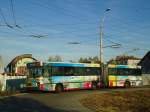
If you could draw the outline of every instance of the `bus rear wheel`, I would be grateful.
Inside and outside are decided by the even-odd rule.
[[[126,81],[124,84],[125,89],[126,88],[129,88],[131,86],[129,81]]]
[[[96,82],[92,82],[91,88],[92,90],[96,90],[97,88],[97,83]]]
[[[61,84],[57,84],[55,88],[55,93],[59,93],[63,91],[63,85]]]

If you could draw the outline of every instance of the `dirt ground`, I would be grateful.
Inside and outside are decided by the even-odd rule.
[[[114,91],[107,93],[95,94],[91,94],[84,97],[81,101],[82,104],[86,107],[90,109],[95,112],[150,112],[150,90],[138,90],[136,91]]]

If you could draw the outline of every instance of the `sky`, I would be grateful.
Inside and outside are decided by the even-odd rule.
[[[99,44],[100,42],[100,26],[102,23],[102,19],[105,15],[105,18],[103,24],[103,47],[108,46],[114,44],[113,42],[121,44],[121,48],[112,48],[108,47],[103,49],[104,53],[103,56],[105,62],[114,57],[118,55],[133,55],[142,58],[150,49],[150,0],[0,0],[0,55],[2,56],[4,65],[6,65],[16,56],[22,54],[32,54],[35,58],[43,61],[47,61],[48,57],[58,55],[62,57],[64,61],[72,60],[77,61],[80,57],[99,56],[100,54]],[[32,35],[42,35],[46,37],[40,38],[36,38]],[[78,42],[81,44],[69,44],[69,42]],[[112,9],[108,12],[105,12],[108,8]],[[7,25],[13,26],[11,28],[7,26]],[[16,24],[20,27],[15,27]],[[141,49],[135,51],[134,49]]]

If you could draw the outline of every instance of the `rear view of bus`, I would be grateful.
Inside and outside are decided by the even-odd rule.
[[[129,87],[142,86],[142,80],[141,71],[140,67],[136,66],[126,65],[108,65],[108,77],[109,87]]]

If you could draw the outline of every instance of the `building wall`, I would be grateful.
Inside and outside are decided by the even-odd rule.
[[[136,59],[132,60],[134,59],[129,59],[127,62],[128,65],[136,65],[141,61],[139,60],[134,60]]]
[[[143,85],[150,85],[150,56],[146,56],[148,57],[144,57],[146,58],[143,60],[141,64],[142,68],[142,73],[143,81]]]
[[[150,74],[150,59],[148,57],[143,61],[142,66],[142,73],[145,74]]]
[[[31,58],[25,58],[21,59],[16,63],[15,68],[15,73],[20,75],[24,75],[26,72],[26,65],[27,63],[35,61],[36,60],[34,60]]]
[[[27,63],[35,61],[31,58],[24,58],[20,60],[19,60],[16,65],[16,67],[22,66],[26,66]]]

